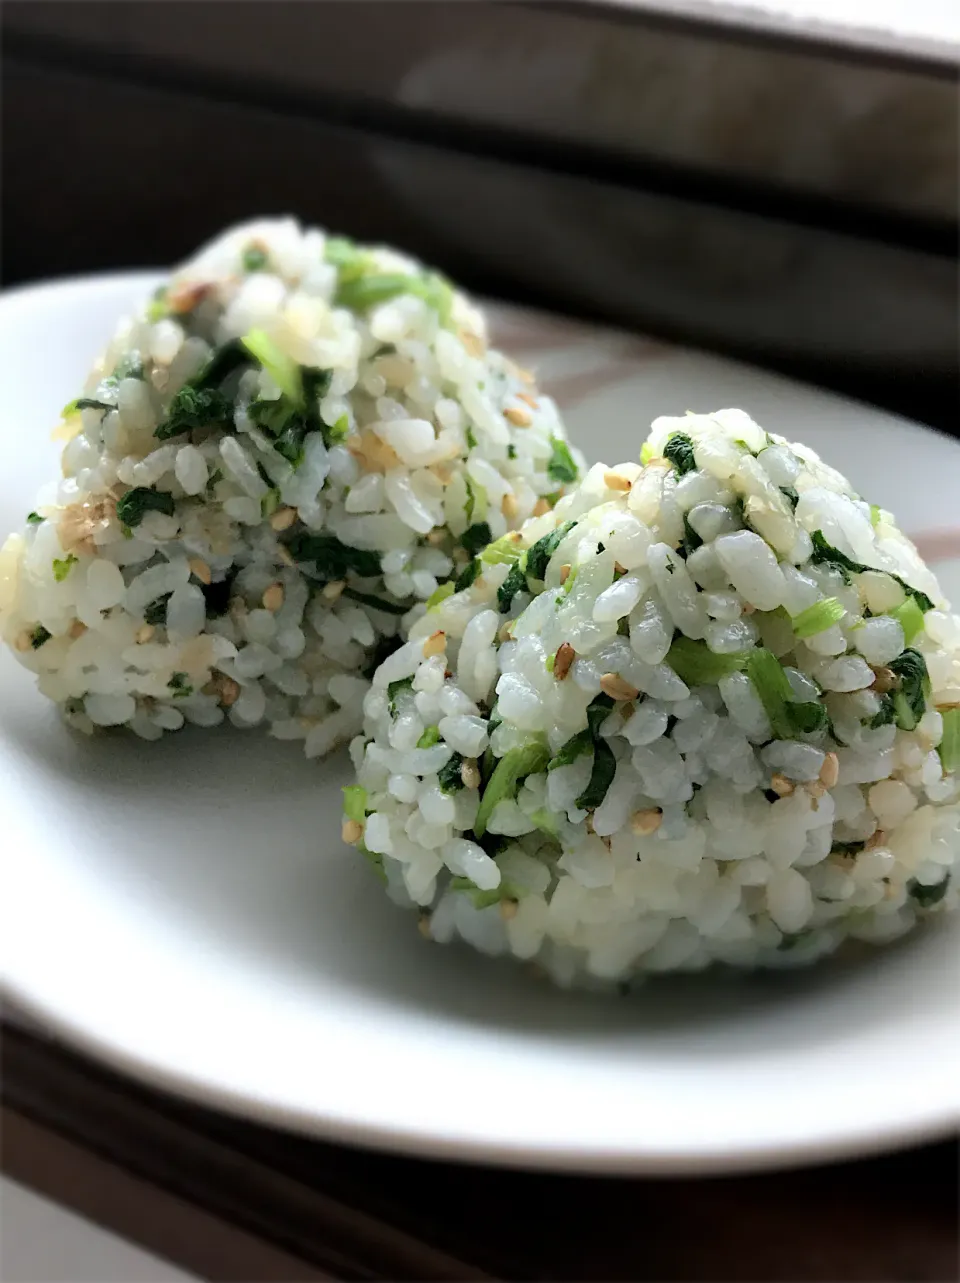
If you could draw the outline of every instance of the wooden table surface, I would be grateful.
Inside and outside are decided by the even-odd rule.
[[[951,1140],[873,1159],[783,1173],[721,1179],[611,1179],[531,1174],[380,1155],[285,1134],[191,1105],[129,1081],[36,1032],[6,1024],[2,1040],[3,1167],[7,1174],[186,1269],[211,1280],[411,1279],[698,1280],[952,1280],[958,1277],[958,1144]]]

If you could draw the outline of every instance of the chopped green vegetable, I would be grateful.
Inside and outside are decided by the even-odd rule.
[[[342,272],[353,272],[360,275],[369,259],[370,255],[359,249],[352,240],[342,237],[329,237],[326,241],[324,253],[325,261],[335,266]]]
[[[890,662],[889,667],[900,680],[899,688],[893,694],[896,724],[903,730],[913,730],[924,713],[926,706],[926,696],[930,691],[930,682],[925,661],[921,653],[908,647],[895,659]]]
[[[510,610],[514,597],[517,593],[526,590],[526,579],[521,561],[512,565],[505,579],[498,589],[497,594],[498,606],[501,614]]]
[[[555,652],[546,657],[545,662],[546,671],[553,675],[556,658]]]
[[[593,746],[593,735],[589,729],[585,729],[572,737],[560,748],[555,756],[549,761],[547,769],[550,771],[571,764],[581,756],[591,751]]]
[[[54,578],[57,583],[62,582],[66,578],[73,566],[78,562],[78,558],[70,552],[65,559],[53,559],[52,565]]]
[[[472,427],[468,425],[465,431],[465,439],[469,451],[477,447],[477,439]]]
[[[400,693],[405,690],[412,691],[413,677],[407,677],[391,683],[387,686],[388,708],[391,716],[395,718],[397,711],[397,699]]]
[[[111,404],[98,399],[82,397],[78,398],[67,406],[62,413],[62,417],[67,418],[73,413],[88,409],[93,409],[105,412],[109,412],[117,408],[115,404]]]
[[[519,561],[524,554],[521,540],[516,532],[509,532],[484,548],[480,555],[480,560],[487,564],[512,564]]]
[[[788,486],[782,486],[778,488],[788,501],[794,510],[799,502],[799,494],[795,488]]]
[[[233,422],[233,407],[229,399],[216,388],[196,388],[188,383],[178,391],[170,403],[166,419],[155,429],[154,436],[161,441],[195,430]]]
[[[385,613],[396,616],[402,616],[409,610],[411,606],[392,602],[377,597],[372,594],[364,593],[349,587],[343,589],[341,596]]]
[[[850,582],[851,574],[872,571],[877,569],[854,561],[828,544],[821,531],[817,530],[811,536],[813,547],[811,559],[814,563],[831,565],[841,573],[846,583]],[[925,612],[933,608],[933,602],[925,593],[912,587],[900,577],[888,571],[880,571],[896,581],[903,589],[905,593],[916,601],[921,610]]]
[[[596,696],[588,707],[586,712],[589,729],[594,740],[599,737],[600,729],[609,714],[615,706],[615,701],[604,693]]]
[[[426,749],[432,747],[438,743],[440,739],[440,734],[438,726],[432,725],[425,728],[417,742],[417,748]]]
[[[469,894],[475,908],[480,909],[488,908],[499,903],[504,900],[518,900],[522,894],[519,888],[506,881],[502,881],[497,887],[489,890],[481,890],[469,879],[458,875],[450,879],[449,887],[451,891]]]
[[[486,515],[488,507],[488,501],[486,489],[473,481],[470,477],[465,475],[464,479],[466,491],[465,514],[468,525],[472,527],[475,515],[480,523]]]
[[[878,526],[882,517],[882,510],[879,506],[871,504],[870,509],[871,523],[874,527]]]
[[[205,366],[189,381],[194,388],[201,389],[219,387],[230,375],[240,368],[250,364],[250,356],[240,339],[231,339],[219,347],[212,355]]]
[[[34,650],[38,649],[46,643],[53,634],[42,625],[38,624],[30,635],[30,645]]]
[[[544,580],[549,562],[560,543],[576,525],[576,521],[567,521],[535,542],[527,552],[525,567],[525,573],[528,578],[540,581]]]
[[[730,654],[717,654],[709,650],[705,642],[693,640],[681,634],[674,639],[665,661],[687,686],[715,684],[723,677],[744,668],[751,652],[743,651]]]
[[[363,578],[372,578],[379,575],[381,568],[379,555],[375,552],[354,548],[343,543],[330,533],[301,532],[289,539],[285,545],[296,563],[315,563],[317,568],[317,578],[327,582],[344,579],[349,570]]]
[[[515,447],[511,442],[507,447],[507,455],[508,459],[512,460],[516,459],[517,455],[517,451]]]
[[[430,610],[439,605],[456,591],[455,583],[449,582],[437,587],[427,600],[425,609]]]
[[[795,635],[799,638],[805,638],[819,634],[839,622],[847,612],[837,598],[830,597],[815,603],[792,617],[792,624]]]
[[[568,445],[561,438],[551,437],[552,454],[547,466],[547,472],[551,479],[563,484],[576,482],[578,475],[578,469]]]
[[[774,655],[763,647],[757,647],[747,653],[746,671],[758,694],[769,719],[774,738],[784,740],[795,738],[799,734],[810,733],[826,728],[828,717],[825,707],[818,702],[794,703],[792,689],[781,665]]]
[[[271,487],[261,499],[260,506],[262,518],[268,518],[275,513],[280,505],[280,492],[276,487]]]
[[[831,852],[848,856],[854,856],[863,850],[865,845],[865,841],[856,841],[844,843],[835,841],[832,845]]]
[[[193,692],[193,687],[189,684],[188,675],[184,672],[174,672],[167,686],[173,691],[173,698],[188,698]]]
[[[460,537],[460,543],[471,556],[476,556],[491,542],[492,533],[487,522],[482,521],[469,527]]]
[[[640,461],[643,466],[647,466],[656,456],[655,450],[650,442],[645,442],[641,448],[640,457]]]
[[[938,749],[944,774],[960,774],[960,708],[955,707],[941,710],[943,724],[942,737]]]
[[[694,444],[691,438],[685,433],[674,433],[664,446],[663,456],[674,464],[678,474],[682,476],[696,468]]]
[[[507,752],[498,762],[484,790],[474,824],[474,832],[480,838],[485,833],[488,821],[498,802],[515,797],[519,785],[528,775],[543,771],[549,760],[549,751],[541,741],[537,740]]]
[[[349,433],[349,417],[345,412],[324,434],[325,442],[328,446],[332,444],[340,444],[345,441]]]
[[[260,329],[253,329],[243,336],[241,342],[248,352],[260,363],[283,394],[298,407],[302,408],[305,400],[303,382],[300,366],[294,360],[281,350],[272,337]]]
[[[148,511],[156,511],[168,516],[174,514],[175,506],[173,497],[170,493],[143,486],[138,486],[126,492],[117,502],[117,517],[122,524],[131,529],[139,526]]]
[[[259,245],[253,244],[244,250],[242,257],[242,264],[245,272],[255,272],[263,270],[268,264],[268,255]]]
[[[920,884],[916,879],[910,879],[907,884],[908,895],[915,900],[919,907],[926,909],[930,908],[942,901],[946,894],[950,880],[950,876],[948,872],[942,881],[932,886]]]
[[[443,791],[449,793],[459,791],[465,787],[462,777],[463,756],[457,752],[453,752],[449,760],[438,772],[438,782]]]
[[[165,624],[167,604],[172,593],[165,593],[149,603],[144,610],[144,623],[155,626]]]
[[[473,558],[461,572],[456,581],[455,588],[457,592],[463,591],[471,586],[475,582],[482,572],[482,561],[478,558]]]
[[[689,522],[688,515],[684,512],[683,519],[683,523],[684,535],[679,545],[678,549],[679,555],[685,559],[693,552],[702,545],[703,541]]]
[[[170,309],[167,300],[167,290],[166,286],[160,286],[153,293],[151,300],[146,309],[146,319],[153,324],[169,315]]]
[[[590,779],[586,788],[576,800],[576,805],[583,810],[593,810],[601,804],[614,778],[616,770],[616,759],[610,745],[604,739],[595,739],[593,746],[594,758]]]
[[[26,515],[26,523],[35,525],[42,523],[44,519],[36,511],[32,511]]]
[[[343,811],[345,818],[363,824],[366,817],[367,790],[363,786],[357,785],[342,786],[343,802]]]
[[[117,381],[128,378],[143,380],[144,376],[143,362],[139,352],[133,351],[122,356],[113,371],[113,376]]]
[[[788,951],[792,949],[812,934],[812,929],[805,928],[799,931],[791,933],[790,932],[784,933],[777,947],[779,951]]]
[[[924,628],[924,612],[913,596],[909,596],[900,606],[891,611],[892,617],[898,620],[903,630],[905,644],[909,645]]]

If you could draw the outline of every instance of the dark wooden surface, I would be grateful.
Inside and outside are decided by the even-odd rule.
[[[355,1279],[780,1280],[946,1281],[958,1278],[958,1145],[949,1141],[875,1159],[758,1176],[682,1180],[581,1178],[479,1168],[378,1155],[282,1133],[187,1104],[124,1079],[46,1038],[8,1025],[3,1032],[4,1170],[203,1277],[235,1283],[245,1280]]]

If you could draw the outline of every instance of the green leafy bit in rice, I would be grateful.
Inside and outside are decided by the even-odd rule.
[[[511,608],[513,600],[517,593],[524,591],[526,587],[526,579],[521,561],[512,565],[505,579],[498,589],[497,594],[498,605],[501,613],[508,612]]]
[[[165,624],[167,605],[172,593],[166,593],[152,600],[144,609],[144,620],[146,624],[155,626]]]
[[[53,559],[52,564],[53,575],[56,582],[63,582],[69,574],[73,566],[78,563],[78,558],[70,552],[65,559]]]
[[[398,709],[397,700],[401,692],[406,691],[412,691],[413,677],[407,677],[390,683],[387,688],[388,708],[392,717],[396,717]]]
[[[942,722],[942,735],[938,750],[943,770],[947,774],[960,774],[960,708],[955,707],[941,710]]]
[[[810,938],[813,933],[812,928],[806,928],[796,932],[790,932],[784,933],[777,947],[778,951],[788,951],[793,949],[805,940]]]
[[[44,519],[36,511],[32,511],[27,514],[26,521],[28,524],[35,525],[41,524]]]
[[[343,580],[350,571],[362,578],[372,578],[380,574],[380,558],[377,553],[348,546],[331,534],[323,532],[299,532],[286,542],[286,547],[296,563],[313,563],[316,569],[313,577],[324,582]]]
[[[482,571],[483,564],[480,558],[473,558],[456,579],[455,588],[457,592],[463,591],[471,586],[479,577]]]
[[[423,749],[430,748],[439,743],[440,739],[439,727],[436,725],[432,725],[425,728],[417,742],[417,748]]]
[[[715,684],[723,677],[743,669],[751,652],[745,651],[728,654],[718,654],[710,651],[705,642],[695,640],[679,634],[674,640],[666,657],[666,662],[687,686],[693,687],[698,685]]]
[[[342,596],[373,609],[398,617],[407,613],[409,606],[384,599],[371,594],[362,592],[352,588],[348,587],[343,589]]]
[[[648,441],[641,446],[640,459],[641,465],[645,467],[656,457],[656,451],[652,444]]]
[[[472,556],[476,556],[491,542],[492,534],[488,522],[482,521],[469,526],[460,537],[460,542],[464,549]]]
[[[178,671],[173,673],[168,683],[168,687],[173,693],[173,698],[188,698],[193,692],[193,687],[190,685],[187,673]]]
[[[532,545],[526,554],[525,573],[527,578],[539,581],[544,581],[549,562],[554,552],[565,537],[576,525],[576,521],[568,521],[558,526],[555,530],[543,536]]]
[[[260,504],[261,516],[266,519],[273,515],[277,510],[280,505],[280,491],[275,487],[271,487],[261,499]]]
[[[799,494],[795,488],[788,486],[782,486],[778,488],[790,504],[791,508],[795,509],[799,502]]]
[[[71,417],[72,414],[88,409],[98,410],[106,413],[116,409],[116,405],[96,398],[80,397],[66,405],[61,413],[61,417],[65,419]]]
[[[169,492],[157,490],[151,487],[137,486],[128,491],[118,500],[116,510],[118,520],[128,528],[133,529],[139,526],[148,512],[155,511],[164,515],[173,516],[175,509],[174,497]]]
[[[193,387],[202,389],[220,386],[229,376],[250,363],[250,355],[240,339],[231,339],[217,348],[203,368],[189,381]]]
[[[534,740],[525,745],[508,751],[497,763],[484,789],[474,824],[474,832],[481,838],[485,832],[491,815],[498,802],[514,798],[520,784],[527,776],[544,770],[550,758],[549,750],[541,740]]]
[[[899,680],[898,687],[883,696],[880,709],[870,725],[876,727],[894,722],[901,730],[910,731],[914,729],[926,709],[926,698],[930,691],[930,682],[925,661],[921,653],[912,648],[907,648],[900,655],[890,662],[889,667]]]
[[[678,554],[685,559],[693,552],[702,545],[703,541],[693,528],[689,521],[688,515],[684,512],[683,519],[683,523],[684,535],[678,547]]]
[[[342,786],[343,804],[343,813],[346,819],[363,824],[366,818],[367,810],[367,791],[363,786],[357,785]]]
[[[468,475],[464,475],[464,482],[466,490],[465,515],[468,525],[472,530],[475,516],[478,523],[483,521],[488,509],[488,499],[486,489],[471,479]],[[485,542],[489,542],[490,537],[489,533]],[[486,526],[487,531],[490,527]]]
[[[122,356],[113,370],[113,377],[119,381],[128,378],[140,380],[144,380],[144,368],[140,353],[134,350]]]
[[[674,433],[664,447],[663,454],[674,466],[678,474],[682,476],[696,468],[694,444],[691,438],[685,433]]]
[[[831,854],[837,854],[849,857],[853,857],[860,853],[865,847],[865,841],[842,842],[834,841],[831,848]]]
[[[585,789],[576,800],[577,807],[584,810],[594,810],[602,803],[613,780],[616,770],[616,758],[608,742],[600,736],[600,729],[614,707],[614,702],[608,695],[600,694],[592,701],[587,710],[588,729],[593,753],[593,761],[590,778]],[[561,753],[571,745],[569,740]]]
[[[589,729],[585,729],[567,740],[554,757],[548,762],[547,770],[551,771],[571,764],[581,756],[591,751],[593,746],[593,735]]]
[[[875,568],[856,562],[829,544],[820,530],[816,530],[811,535],[813,547],[811,559],[814,563],[830,565],[841,573],[846,583],[851,582],[851,574],[873,571]],[[930,597],[921,591],[912,587],[903,579],[889,571],[882,571],[898,583],[907,595],[913,598],[924,613],[933,608],[934,604]]]
[[[468,878],[460,876],[450,878],[449,889],[454,892],[465,893],[469,895],[475,908],[480,909],[488,908],[505,900],[518,900],[522,894],[522,890],[508,881],[503,881],[494,889],[481,889]]]
[[[804,639],[820,633],[838,623],[846,615],[846,610],[837,598],[829,597],[815,603],[792,617],[792,626],[796,638]]]
[[[516,532],[509,532],[484,548],[480,555],[481,562],[488,564],[512,564],[520,560],[523,555],[523,550],[520,537]]]
[[[268,265],[268,256],[264,249],[257,243],[252,243],[242,253],[242,264],[245,271],[250,273],[263,270]]]
[[[167,286],[160,286],[154,292],[146,309],[146,318],[152,325],[170,315],[170,308],[167,298]]]
[[[191,431],[232,423],[233,409],[230,400],[216,388],[198,388],[187,384],[178,391],[172,400],[165,420],[156,429],[154,435],[160,440],[166,440]]]
[[[924,613],[921,607],[913,596],[908,596],[906,600],[891,612],[892,617],[898,620],[903,630],[905,644],[909,645],[924,628]]]
[[[427,610],[433,610],[456,591],[456,584],[449,582],[438,586],[427,600],[426,605]]]
[[[52,633],[39,623],[30,634],[30,645],[34,650],[38,649],[46,643],[51,637]]]
[[[809,734],[826,728],[828,717],[825,707],[818,702],[794,703],[792,690],[783,668],[775,656],[762,646],[748,652],[745,666],[747,674],[757,692],[771,725],[774,738],[788,741],[800,734]]]
[[[927,909],[932,908],[943,900],[947,892],[951,875],[947,873],[943,880],[933,885],[925,885],[920,883],[915,879],[910,879],[907,884],[907,892],[920,908]]]
[[[578,470],[569,447],[565,441],[556,437],[551,437],[552,452],[547,467],[547,472],[551,479],[563,484],[575,483],[578,478]]]
[[[244,347],[260,364],[283,394],[298,407],[302,407],[304,403],[304,392],[301,368],[298,363],[281,350],[271,336],[261,329],[254,329],[245,334],[241,341]]]
[[[438,772],[438,782],[443,791],[449,793],[459,791],[465,787],[462,776],[463,756],[459,753],[454,751],[450,758]]]
[[[467,425],[465,432],[465,438],[468,450],[472,450],[476,448],[478,444],[476,436],[471,426]]]
[[[871,504],[870,509],[871,524],[875,527],[878,526],[882,518],[882,510],[879,506]]]

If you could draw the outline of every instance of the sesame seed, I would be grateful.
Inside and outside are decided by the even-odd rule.
[[[356,820],[348,819],[343,822],[341,833],[342,840],[349,845],[355,845],[361,838],[363,834],[363,826]]]
[[[222,706],[229,707],[233,705],[239,697],[241,689],[238,683],[232,678],[225,674],[215,673],[212,684]]]
[[[776,773],[771,776],[770,785],[771,790],[781,797],[789,796],[795,791],[795,787],[794,783],[781,773]]]
[[[555,653],[553,675],[559,682],[565,679],[575,658],[576,654],[574,647],[569,642],[563,642]]]
[[[632,484],[630,480],[613,470],[609,470],[605,472],[604,481],[607,488],[612,490],[625,492],[630,490]]]
[[[504,417],[512,424],[517,427],[528,427],[532,422],[532,416],[528,408],[517,406],[513,406],[507,408],[504,412]]]
[[[210,567],[207,562],[199,558],[192,558],[187,562],[192,575],[205,585],[210,585],[212,577]]]
[[[517,398],[532,408],[536,408],[538,405],[538,401],[536,396],[530,393],[524,392],[517,393]]]
[[[837,784],[839,775],[839,760],[836,752],[828,752],[820,769],[819,776],[820,781],[827,789],[831,789]]]
[[[500,901],[499,908],[500,914],[503,919],[507,921],[511,920],[516,916],[518,909],[518,902],[516,899],[508,898]]]
[[[156,631],[154,625],[144,624],[137,631],[135,635],[136,644],[144,644],[150,641],[153,637]]]
[[[15,649],[19,652],[24,653],[29,651],[32,647],[31,633],[25,630],[18,634],[15,640]]]
[[[345,581],[331,581],[322,587],[321,594],[324,599],[332,602],[338,600],[346,586]]]
[[[431,915],[427,913],[423,913],[418,916],[417,928],[420,934],[424,939],[431,940],[432,936],[430,927],[431,919]]]
[[[77,618],[72,624],[69,630],[69,635],[71,639],[77,639],[83,635],[88,630],[86,625]]]
[[[275,582],[267,588],[263,594],[262,601],[263,607],[270,612],[276,612],[282,607],[284,600],[284,588],[279,582]]]
[[[424,658],[430,658],[444,652],[446,648],[446,635],[442,630],[438,630],[431,635],[423,645],[423,654]]]
[[[662,811],[658,808],[638,810],[632,814],[630,822],[633,833],[640,836],[647,836],[657,831],[662,823]]]
[[[461,779],[465,787],[469,789],[473,789],[478,788],[481,782],[481,776],[475,759],[465,759],[462,764],[461,769]]]
[[[898,679],[893,670],[888,667],[878,667],[873,670],[875,675],[872,685],[872,689],[879,693],[885,693],[898,686]]]
[[[561,566],[560,571],[560,581],[561,585],[565,583],[571,572],[571,565],[567,563]]]
[[[297,512],[295,508],[289,507],[282,507],[276,510],[269,519],[269,523],[272,529],[277,532],[287,530],[297,519]]]
[[[639,689],[630,684],[617,673],[606,673],[601,678],[600,685],[603,692],[616,701],[626,701],[635,699],[639,693]]]
[[[544,515],[551,510],[549,502],[546,498],[542,497],[537,500],[537,501],[533,508],[532,513],[533,516],[540,516]]]
[[[444,530],[439,528],[430,531],[426,537],[426,542],[433,546],[436,546],[444,542],[445,534]]]
[[[519,510],[519,505],[514,493],[508,492],[503,497],[501,504],[501,511],[506,518],[511,519],[516,516]]]
[[[498,634],[498,640],[503,643],[513,640],[513,621],[508,621],[500,627]]]

